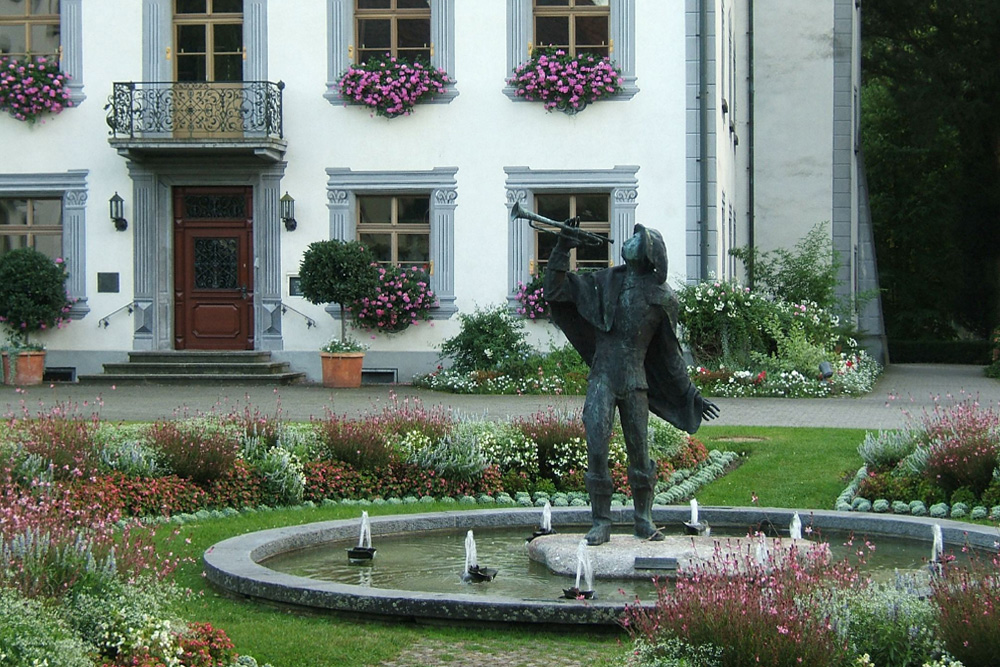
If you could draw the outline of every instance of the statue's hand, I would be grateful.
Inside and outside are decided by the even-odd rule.
[[[574,248],[583,245],[583,240],[579,230],[580,218],[577,216],[564,221],[565,227],[560,229],[560,239],[562,243],[569,247]]]
[[[703,399],[703,404],[702,417],[706,420],[711,420],[717,418],[720,413],[719,407],[713,402],[707,399]]]

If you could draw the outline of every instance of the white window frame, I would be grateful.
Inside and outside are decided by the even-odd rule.
[[[326,89],[323,96],[332,104],[340,105],[356,103],[342,97],[337,86],[340,77],[347,68],[354,63],[354,51],[355,19],[354,12],[355,0],[327,0],[327,76]],[[426,103],[437,104],[448,103],[458,95],[455,77],[455,0],[430,0],[431,10],[431,66],[445,70],[451,80],[445,93],[431,97]]]
[[[635,70],[635,37],[636,31],[635,0],[609,0],[610,13],[609,36],[611,41],[609,57],[622,72],[622,91],[613,97],[605,98],[609,101],[624,101],[632,99],[639,91]],[[507,0],[507,77],[511,76],[516,68],[530,57],[533,33],[533,0]],[[525,98],[516,96],[514,86],[506,85],[502,92],[513,101],[525,102]]]
[[[357,236],[357,194],[380,195],[401,195],[419,193],[430,193],[430,259],[432,263],[430,285],[438,301],[438,306],[430,311],[431,319],[447,319],[456,312],[454,278],[454,233],[457,193],[455,177],[458,167],[438,167],[428,171],[354,171],[348,168],[327,168],[327,193],[329,216],[329,239],[354,240]],[[335,318],[339,317],[339,307],[331,303],[325,309]]]

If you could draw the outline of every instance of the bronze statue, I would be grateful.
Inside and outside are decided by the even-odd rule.
[[[560,224],[516,207],[512,215],[557,226],[559,238],[552,252],[544,276],[544,294],[550,306],[551,316],[590,367],[583,417],[587,435],[588,465],[585,481],[592,505],[592,527],[586,536],[587,544],[596,545],[610,541],[612,482],[609,467],[609,443],[617,407],[628,454],[628,477],[634,500],[635,536],[652,540],[664,539],[652,521],[651,511],[656,481],[656,462],[649,457],[647,438],[649,410],[688,433],[695,433],[704,419],[713,419],[719,415],[718,406],[703,397],[689,379],[676,335],[677,299],[667,284],[667,252],[660,232],[638,225],[621,250],[625,265],[582,274],[569,272],[571,248],[594,241],[593,236],[579,230],[579,217]]]

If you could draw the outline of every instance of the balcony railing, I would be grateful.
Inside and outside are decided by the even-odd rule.
[[[114,137],[143,138],[151,135],[170,136],[179,139],[222,139],[244,137],[272,137],[283,138],[282,115],[282,100],[283,82],[246,81],[221,83],[157,82],[114,82],[112,94],[106,107],[108,124]]]

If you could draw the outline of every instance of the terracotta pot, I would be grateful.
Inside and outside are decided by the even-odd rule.
[[[323,387],[346,388],[356,388],[361,386],[361,380],[364,352],[351,352],[331,353],[321,352],[322,376]]]
[[[9,353],[5,352],[2,354],[3,376],[3,383],[21,386],[40,385],[42,381],[45,365],[46,353],[43,349],[39,351],[23,351],[18,353],[14,366],[15,376],[11,378],[11,367]]]

